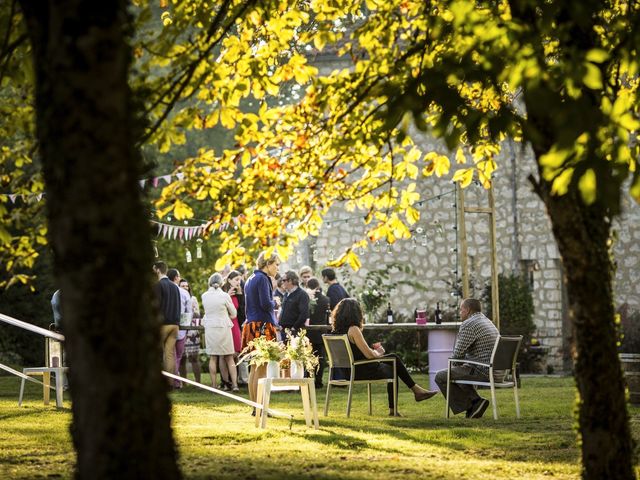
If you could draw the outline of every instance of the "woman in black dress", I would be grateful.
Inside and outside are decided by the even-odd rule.
[[[396,361],[396,373],[398,378],[404,382],[407,387],[413,391],[415,400],[419,402],[430,398],[437,394],[437,391],[429,391],[416,384],[408,372],[401,359],[395,354],[386,354],[380,343],[373,344],[371,349],[363,335],[363,313],[360,305],[356,299],[347,298],[340,301],[332,313],[333,333],[338,334],[347,334],[352,346],[354,361],[384,357],[394,357]],[[374,363],[370,364],[355,366],[355,380],[392,378],[393,372],[392,366],[387,363]],[[392,382],[387,384],[390,415],[393,415],[393,403],[394,399]]]

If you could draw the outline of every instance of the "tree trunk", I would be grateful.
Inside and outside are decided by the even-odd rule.
[[[617,352],[612,285],[613,270],[608,244],[610,233],[610,220],[607,216],[607,210],[598,204],[586,207],[576,191],[560,197],[550,195],[550,184],[543,182],[538,185],[538,192],[545,203],[552,222],[553,230],[563,262],[568,296],[569,315],[573,325],[576,338],[575,375],[579,396],[579,428],[582,452],[583,479],[633,479],[632,449],[623,378]]]
[[[76,477],[81,478],[180,478],[170,424],[170,404],[160,368],[159,323],[152,294],[150,228],[138,185],[143,162],[134,144],[141,127],[135,117],[131,94],[127,81],[130,58],[126,35],[130,33],[131,23],[124,0],[102,2],[71,0],[56,2],[41,0],[20,0],[32,44],[36,83],[37,132],[45,179],[51,245],[54,252],[55,273],[63,294],[63,327],[65,332],[73,415],[72,435],[77,454]]]

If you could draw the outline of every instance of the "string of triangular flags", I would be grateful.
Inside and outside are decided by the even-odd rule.
[[[151,220],[151,223],[157,226],[158,231],[157,235],[167,239],[176,239],[188,241],[194,238],[201,237],[205,231],[208,223],[195,226],[178,226]]]
[[[141,188],[145,188],[147,184],[155,188],[161,187],[161,181],[167,185],[171,183],[174,177],[178,180],[182,180],[184,177],[184,173],[178,173],[174,174],[170,174],[138,180],[138,182]],[[28,193],[24,194],[14,193],[0,193],[0,196],[6,196],[13,205],[18,199],[24,202],[36,201],[37,202],[41,201],[46,194],[42,192],[40,193]]]
[[[152,224],[156,225],[158,230],[157,235],[166,239],[175,239],[188,241],[194,238],[202,237],[205,232],[208,228],[211,222],[203,223],[199,225],[186,226],[172,225],[154,220],[150,220]],[[233,218],[230,222],[225,222],[218,227],[217,231],[221,232],[227,229],[232,225],[237,225],[237,218]]]

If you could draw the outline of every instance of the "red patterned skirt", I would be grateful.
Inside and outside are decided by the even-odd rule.
[[[269,322],[261,322],[246,322],[243,327],[242,332],[242,349],[246,348],[250,341],[261,336],[265,336],[269,340],[277,340],[277,333],[275,325]]]

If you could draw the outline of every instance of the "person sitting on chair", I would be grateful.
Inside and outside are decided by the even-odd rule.
[[[499,333],[495,326],[481,311],[481,305],[479,299],[467,298],[460,303],[460,317],[462,321],[451,358],[458,359],[465,359],[485,363],[489,363],[494,346]],[[485,413],[490,401],[479,396],[473,385],[459,384],[452,383],[449,388],[450,394],[449,405],[454,414],[466,411],[466,418],[480,418]],[[488,381],[488,368],[467,364],[459,364],[451,367],[451,380],[471,380]],[[448,370],[437,371],[435,380],[442,393],[446,398]]]
[[[418,385],[411,377],[401,359],[395,354],[385,354],[385,350],[379,342],[374,344],[370,348],[363,335],[363,314],[362,309],[358,301],[352,298],[345,298],[339,302],[332,314],[332,331],[336,334],[347,334],[351,344],[355,346],[352,350],[355,361],[385,357],[386,358],[396,358],[396,375],[414,392],[414,397],[417,402],[428,399],[436,395],[438,391],[429,391]],[[393,368],[390,363],[381,362],[355,366],[355,380],[368,380],[392,378]],[[389,407],[389,415],[393,415],[394,409],[394,399],[393,384],[388,382],[387,387]]]

